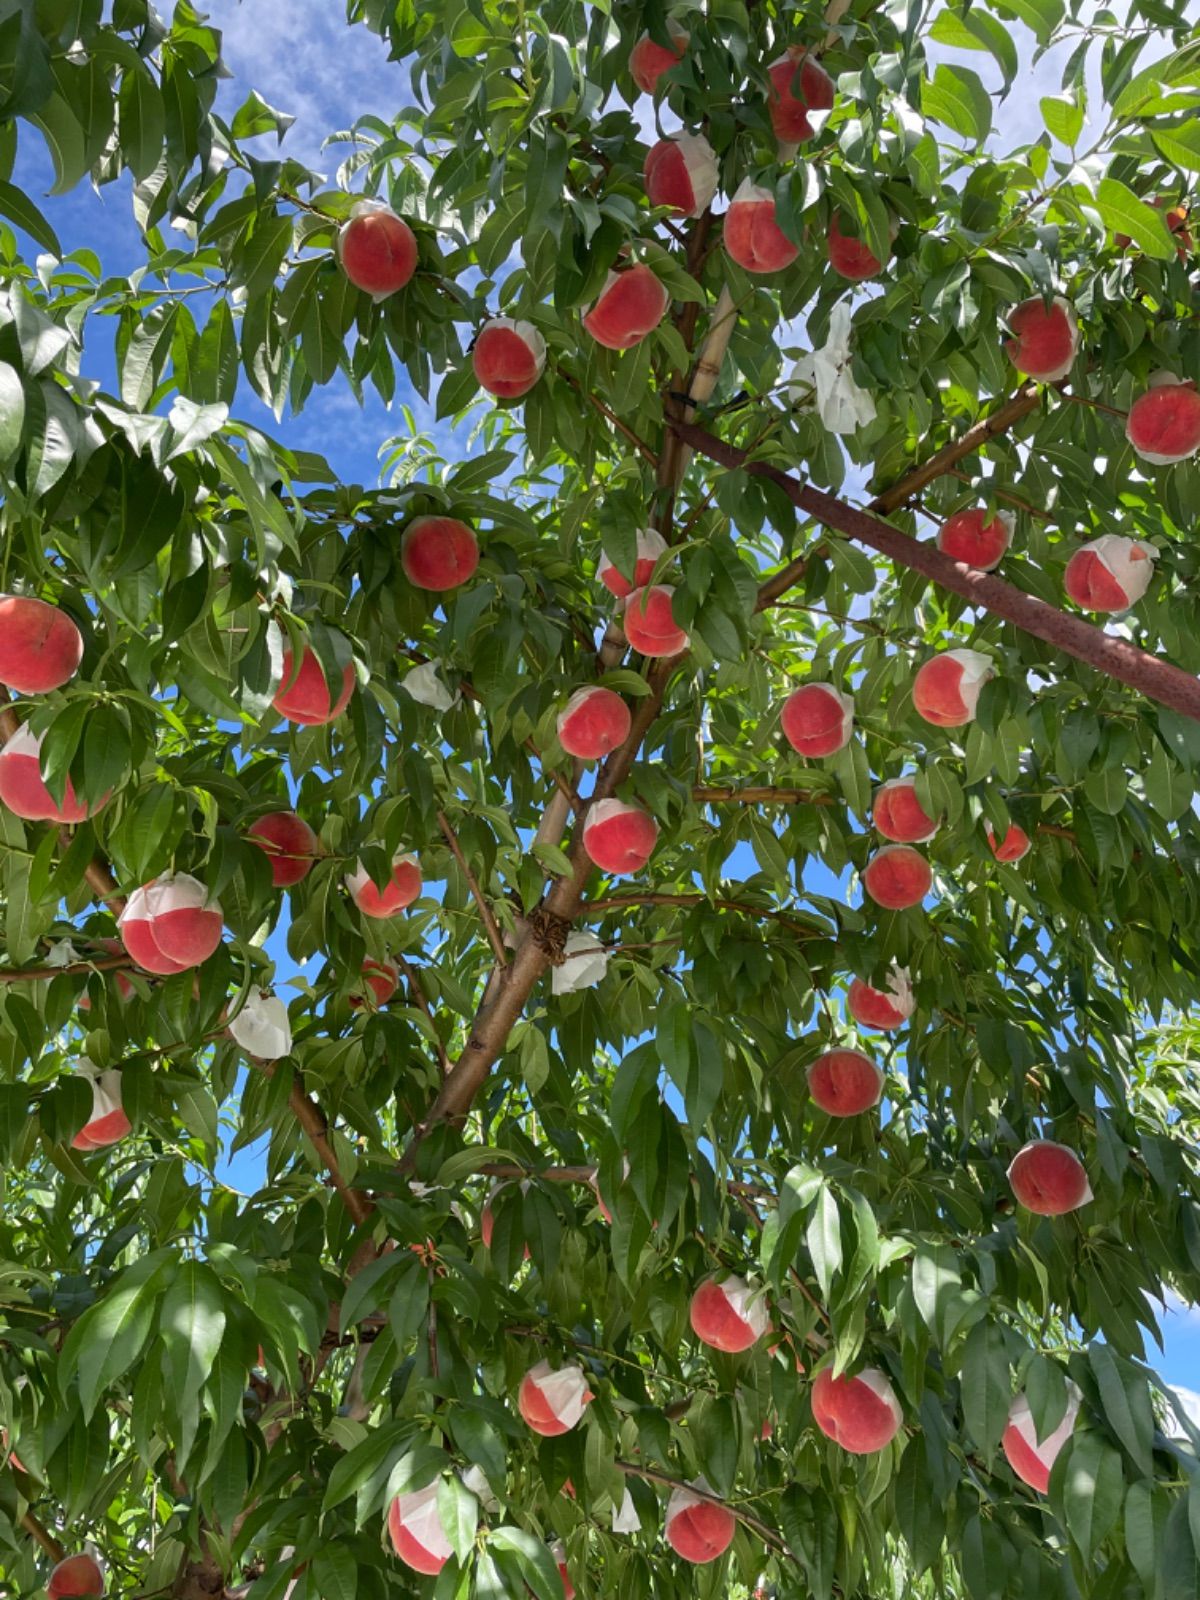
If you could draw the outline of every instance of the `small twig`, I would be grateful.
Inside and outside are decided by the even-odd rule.
[[[503,968],[509,964],[502,936],[491,907],[485,898],[478,882],[463,852],[456,834],[445,813],[438,809],[435,818],[453,854],[479,910],[490,943],[498,965]]]
[[[427,1018],[435,1036],[438,1059],[443,1076],[450,1071],[450,1060],[438,1033],[433,1012],[419,984],[416,972],[402,952],[396,952],[396,962],[404,973],[412,999]]]
[[[21,1526],[35,1541],[46,1554],[56,1562],[63,1560],[66,1553],[65,1548],[41,1523],[31,1510],[27,1510],[20,1519]]]
[[[705,804],[728,803],[749,805],[772,804],[809,804],[819,806],[828,806],[838,803],[836,795],[805,789],[773,786],[755,787],[696,785],[692,790],[693,799]]]
[[[719,909],[729,910],[755,917],[776,920],[801,939],[825,939],[829,937],[828,932],[807,925],[776,908],[756,906],[746,902],[721,897],[713,898],[701,893],[633,892],[613,895],[587,903],[583,909],[589,914],[640,906],[670,906],[689,908],[706,905]]]
[[[755,1532],[768,1547],[794,1560],[791,1550],[777,1532],[742,1506],[723,1500],[719,1495],[695,1486],[662,1471],[618,1459],[613,1464],[623,1473],[671,1488],[684,1488],[699,1498],[723,1507],[747,1527]]]
[[[115,970],[129,969],[133,967],[133,963],[128,956],[114,956],[93,961],[83,961],[56,967],[46,966],[23,969],[0,969],[0,983],[30,982],[50,979],[62,975],[78,975]]]
[[[287,1101],[290,1109],[329,1173],[332,1184],[353,1220],[359,1224],[366,1222],[373,1214],[374,1206],[368,1197],[353,1188],[345,1178],[330,1139],[328,1121],[318,1105],[306,1095],[298,1079],[293,1084]],[[251,1064],[267,1077],[275,1077],[276,1063],[250,1058]]]
[[[583,387],[574,376],[555,363],[554,368],[557,375],[587,401],[617,429],[643,456],[651,466],[658,467],[658,457],[648,444],[598,397]]]

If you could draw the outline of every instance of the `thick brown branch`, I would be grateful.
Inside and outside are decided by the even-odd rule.
[[[484,895],[476,877],[467,861],[456,834],[444,812],[438,809],[436,816],[439,827],[448,844],[480,913],[490,943],[498,965],[504,968],[508,963],[504,942],[491,907]]]
[[[904,505],[927,485],[948,472],[966,457],[976,452],[994,438],[1009,431],[1014,425],[1035,410],[1039,402],[1039,386],[1030,382],[994,411],[967,430],[870,502],[869,510],[886,514]]]
[[[35,1541],[39,1546],[53,1561],[58,1562],[64,1559],[66,1552],[64,1547],[41,1523],[32,1511],[28,1510],[21,1516],[20,1525]]]
[[[73,976],[115,970],[128,970],[134,965],[127,956],[113,956],[93,961],[76,962],[56,967],[46,966],[23,969],[0,969],[0,984],[48,980],[63,975]]]

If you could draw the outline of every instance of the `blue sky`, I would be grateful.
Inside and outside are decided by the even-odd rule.
[[[225,62],[234,76],[223,85],[220,109],[229,116],[252,87],[270,103],[297,117],[284,143],[285,151],[332,177],[346,145],[322,152],[321,139],[367,113],[388,116],[409,94],[405,69],[387,61],[384,45],[364,27],[346,28],[340,0],[212,0],[206,8],[214,25],[224,30]],[[302,414],[277,424],[265,406],[243,386],[235,408],[238,415],[296,447],[322,452],[344,481],[377,482],[379,449],[400,425],[371,391],[362,409],[338,381],[314,393]],[[15,178],[48,214],[67,250],[85,243],[99,254],[106,272],[130,271],[143,256],[131,215],[127,181],[109,186],[99,194],[86,186],[65,197],[49,198],[50,162],[36,134],[24,124]],[[1167,1354],[1159,1364],[1169,1381],[1187,1390],[1200,1391],[1200,1312],[1175,1304],[1162,1320]],[[997,124],[1010,140],[1035,136],[1041,127],[1036,95],[1058,91],[1057,67],[1050,60],[1021,75],[1019,91],[997,113]],[[247,1151],[223,1169],[227,1180],[242,1190],[257,1186],[262,1152]],[[107,384],[114,382],[112,357],[102,338],[93,336],[86,349],[84,371]],[[431,411],[401,383],[400,396],[414,411],[418,427],[444,443],[451,437],[447,425],[434,425]],[[295,969],[287,963],[282,927],[268,944],[282,984]],[[756,870],[747,851],[745,862],[735,857],[727,869],[733,877]],[[987,79],[988,58],[975,56],[970,63]],[[1200,1392],[1190,1396],[1200,1421]],[[838,893],[836,887],[822,882],[820,893]]]

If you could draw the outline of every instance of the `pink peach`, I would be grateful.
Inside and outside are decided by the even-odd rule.
[[[400,556],[403,573],[414,586],[427,591],[442,592],[455,588],[470,579],[479,563],[479,547],[474,533],[464,522],[454,517],[429,515],[416,518],[406,527],[401,539]]]

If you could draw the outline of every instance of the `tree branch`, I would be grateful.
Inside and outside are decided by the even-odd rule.
[[[476,903],[498,965],[503,968],[509,964],[504,942],[491,907],[484,895],[472,869],[466,859],[456,834],[445,813],[439,809],[436,814],[438,824],[464,877],[469,890]]]
[[[698,785],[692,788],[692,797],[699,802],[707,804],[730,803],[749,805],[770,804],[809,804],[819,806],[828,806],[837,803],[837,797],[832,793],[785,787],[723,786]]]
[[[1029,382],[994,411],[968,429],[871,501],[868,507],[870,511],[887,514],[904,505],[930,483],[947,473],[966,457],[976,452],[991,440],[1006,432],[1038,407],[1040,386]]]
[[[830,936],[827,931],[810,926],[775,908],[757,906],[747,902],[725,898],[713,898],[701,893],[669,893],[632,891],[625,894],[617,894],[588,902],[584,908],[589,914],[640,906],[662,906],[687,908],[706,905],[755,917],[775,920],[803,939],[825,939]]]
[[[56,967],[46,966],[23,969],[0,969],[0,984],[22,982],[30,982],[51,979],[63,975],[78,975],[117,970],[130,970],[134,965],[127,956],[113,956],[93,961],[81,961]]]
[[[65,1547],[42,1524],[30,1509],[20,1517],[20,1525],[35,1541],[44,1552],[56,1563],[63,1560],[66,1554]]]
[[[300,1082],[295,1080],[289,1093],[288,1104],[298,1123],[329,1173],[332,1184],[353,1220],[360,1225],[373,1215],[374,1206],[366,1196],[352,1187],[345,1178],[329,1137],[329,1124],[319,1106],[307,1096]],[[252,1065],[267,1077],[275,1077],[276,1063],[250,1058]]]

